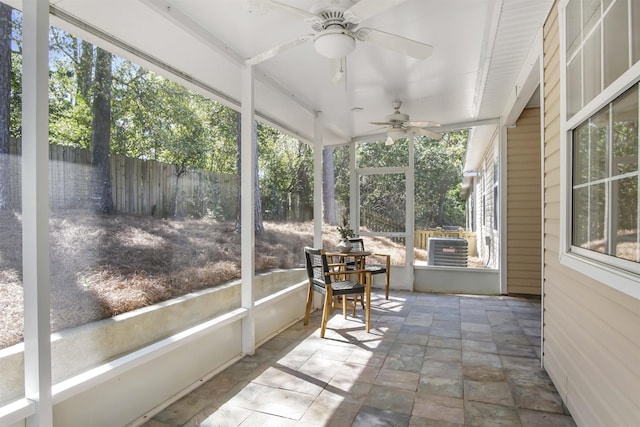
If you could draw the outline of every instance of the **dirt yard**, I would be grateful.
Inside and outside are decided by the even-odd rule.
[[[94,216],[82,210],[51,214],[50,219],[51,322],[54,332],[116,315],[205,288],[213,287],[240,277],[240,234],[235,231],[234,222],[220,222],[210,219],[161,219],[120,214],[113,216]],[[13,212],[0,211],[0,349],[22,341],[23,325],[22,254],[21,217]],[[265,234],[256,239],[255,259],[257,272],[303,266],[303,247],[312,245],[313,224],[309,223],[265,223]],[[404,262],[404,247],[384,239],[375,238],[367,241],[367,249],[390,254],[396,262]],[[332,248],[340,241],[336,227],[326,226],[323,232],[325,248]],[[416,251],[417,258],[426,259],[425,251]]]

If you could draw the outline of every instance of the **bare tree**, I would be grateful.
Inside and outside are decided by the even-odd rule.
[[[335,181],[334,168],[333,147],[325,147],[323,150],[323,204],[324,210],[323,214],[324,218],[324,222],[330,225],[338,225],[337,219],[335,193]]]
[[[86,101],[89,100],[91,85],[92,87],[92,70],[94,57],[93,46],[91,43],[81,40],[81,51],[79,60],[76,64],[78,88],[79,92]]]
[[[257,133],[257,122],[254,122],[254,128],[253,130],[256,136],[256,142],[254,145],[253,154],[256,160],[254,168],[254,227],[256,235],[264,234],[264,228],[262,216],[261,191],[259,186],[258,165],[257,158],[258,154]],[[241,124],[241,114],[237,113],[237,132],[238,154],[237,166],[238,174],[238,194],[237,201],[238,205],[236,225],[236,232],[241,230],[241,176],[241,162],[242,152],[241,147],[242,143]]]
[[[113,202],[110,174],[110,156],[111,94],[112,72],[111,73],[112,54],[96,47],[96,56],[95,73],[93,89],[94,95],[92,109],[93,113],[92,128],[92,180],[91,203],[94,211],[105,214],[115,214],[115,206]]]

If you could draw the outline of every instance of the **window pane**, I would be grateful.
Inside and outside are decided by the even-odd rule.
[[[608,153],[609,148],[607,143],[608,139],[609,119],[609,108],[606,107],[590,119],[590,145],[589,149],[590,161],[590,174],[589,181],[594,181],[609,176],[608,167],[608,162],[609,158]]]
[[[573,185],[578,185],[588,182],[589,174],[589,122],[587,121],[579,126],[573,133]]]
[[[572,117],[582,106],[582,73],[581,60],[582,56],[579,52],[575,57],[567,66],[567,110],[568,118]]]
[[[405,237],[395,237],[391,238],[385,237],[361,236],[365,249],[375,254],[366,258],[367,263],[380,264],[386,264],[386,257],[379,255],[390,255],[390,261],[391,265],[406,265],[406,256]]]
[[[599,184],[590,187],[589,208],[589,239],[587,248],[597,252],[606,253],[606,248],[607,244],[606,237],[606,204],[607,200],[606,195],[606,184]]]
[[[240,276],[240,235],[235,231],[239,204],[237,127],[239,114],[154,73],[85,42],[59,29],[51,28],[49,141],[50,145],[50,184],[51,326],[55,332],[105,319],[187,294],[193,299],[199,291],[230,282]],[[139,328],[127,338],[93,343],[89,348],[84,341],[73,339],[74,330],[65,335],[65,343],[92,353],[90,357],[73,360],[64,357],[65,351],[53,355],[52,368],[57,382],[86,368],[159,339],[204,319],[239,306],[239,298],[221,298],[199,313],[186,311],[150,328]],[[274,259],[272,253],[280,253],[284,244],[274,238],[261,246],[255,263],[266,269],[290,260]],[[86,59],[94,73],[76,73],[76,65],[66,48]],[[284,241],[290,246],[292,230],[288,229]],[[267,248],[274,248],[267,257],[259,257],[267,252]],[[291,205],[297,204],[293,188]]]
[[[589,239],[588,228],[588,201],[589,191],[588,187],[584,187],[573,190],[572,198],[573,205],[572,210],[573,214],[572,229],[572,245],[580,247],[587,248]]]
[[[632,24],[632,64],[634,64],[640,60],[640,2],[635,1],[631,2]]]
[[[364,175],[360,177],[360,228],[367,231],[378,232],[405,232],[405,218],[406,206],[405,202],[406,194],[406,180],[404,174],[377,174],[373,175]]]
[[[580,46],[582,25],[581,18],[581,0],[570,0],[566,9],[566,35],[567,57],[569,59]]]
[[[387,145],[385,141],[379,141],[359,143],[356,146],[356,164],[358,168],[381,167],[400,167],[408,165],[408,138],[401,138],[396,140],[393,144]]]
[[[21,92],[22,57],[16,43],[21,39],[20,28],[21,12],[10,7],[4,3],[0,4],[0,68],[10,73],[10,79],[0,78],[0,122],[4,125],[0,132],[0,349],[19,345],[24,339],[24,321],[22,236],[21,149]],[[6,363],[12,357],[4,357],[0,369],[0,406],[25,396],[23,364],[18,363]],[[20,346],[5,352],[6,356],[19,353]]]
[[[615,240],[613,247],[614,253],[610,255],[636,262],[640,262],[640,256],[638,238],[638,176],[613,181],[614,209],[614,217],[617,222],[617,227],[614,228]]]
[[[612,107],[613,121],[613,166],[613,175],[638,171],[638,86],[632,88],[614,102]]]
[[[606,87],[624,73],[629,67],[629,53],[628,12],[628,1],[617,1],[611,9],[604,19],[604,86]]]
[[[601,13],[600,4],[600,0],[583,0],[583,31],[586,35],[594,26],[600,18]]]
[[[344,146],[328,147],[325,148],[325,160],[330,152],[333,165],[334,186],[335,198],[335,212],[331,212],[335,217],[335,224],[342,224],[342,218],[349,218],[350,195],[350,161],[349,156],[350,150],[348,145],[342,145]],[[323,187],[324,185],[323,194],[327,194],[329,183],[324,175]],[[324,209],[332,209],[329,204],[333,202],[329,199],[325,200]]]
[[[264,231],[256,233],[255,258],[255,269],[258,274],[274,273],[279,269],[285,270],[304,265],[304,247],[313,245],[313,151],[310,146],[260,122],[258,126],[258,171],[260,194],[260,202]],[[257,281],[254,288],[255,298],[259,299],[293,285],[289,280],[272,279]]]
[[[597,28],[585,43],[583,51],[585,64],[584,65],[584,103],[585,105],[601,92],[601,45],[600,28]]]

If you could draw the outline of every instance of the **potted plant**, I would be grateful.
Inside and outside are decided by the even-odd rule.
[[[336,227],[341,236],[341,240],[337,247],[340,252],[347,253],[352,250],[352,246],[350,242],[349,243],[349,238],[355,236],[354,231],[349,227],[347,218],[343,216],[343,225]]]

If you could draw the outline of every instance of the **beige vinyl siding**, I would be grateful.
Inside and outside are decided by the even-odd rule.
[[[560,235],[560,168],[560,118],[559,27],[557,7],[553,7],[544,28],[544,226],[544,347],[543,362],[547,370],[578,426],[640,426],[640,302],[560,264],[559,259]]]
[[[527,108],[523,112],[513,128],[507,130],[507,245],[507,293],[528,294],[541,295],[541,182],[540,159],[540,108]]]
[[[496,158],[496,139],[494,138],[483,155],[480,171],[481,176],[477,178],[476,195],[477,219],[476,226],[477,244],[479,256],[488,268],[498,269],[499,252],[499,233],[494,228],[494,166]],[[490,245],[486,244],[486,238],[490,238]],[[483,197],[484,199],[484,216],[483,213]]]

